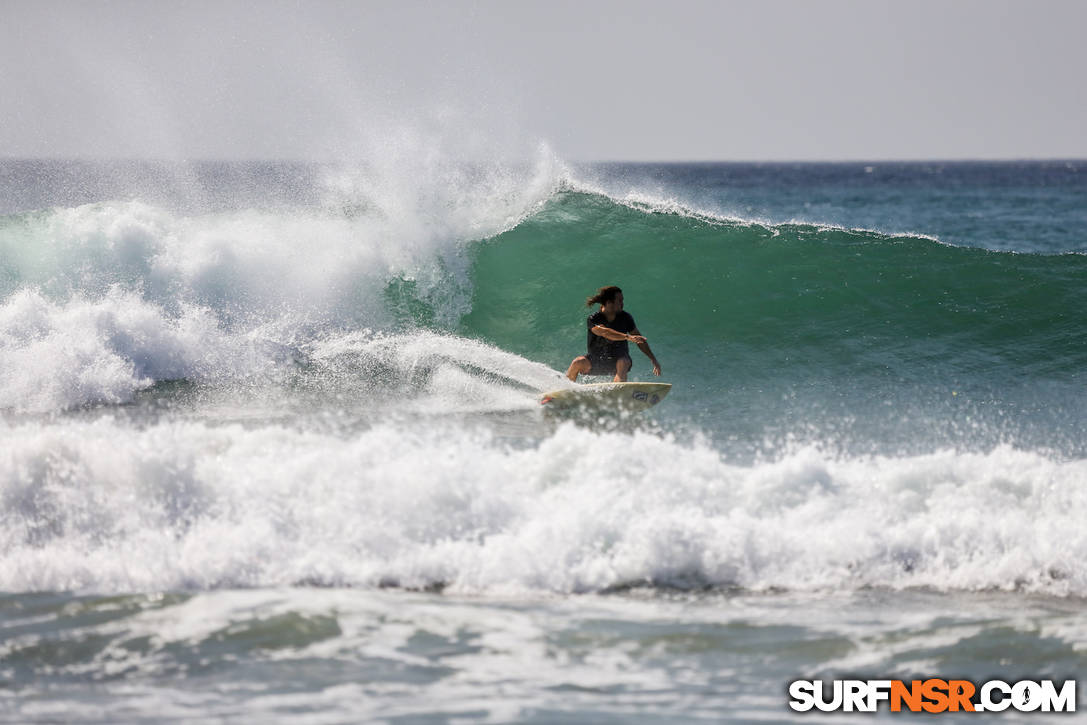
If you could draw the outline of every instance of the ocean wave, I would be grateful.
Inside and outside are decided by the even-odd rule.
[[[668,353],[669,369],[684,377],[707,376],[714,390],[726,387],[720,361],[734,362],[727,385],[763,386],[763,372],[774,370],[787,388],[808,385],[813,376],[845,382],[866,376],[876,398],[887,381],[981,379],[988,389],[1006,389],[1017,380],[1073,381],[1085,364],[1084,329],[1073,312],[1083,307],[1083,255],[1019,254],[953,247],[923,235],[889,236],[876,231],[733,218],[669,197],[633,190],[624,195],[583,180],[545,152],[535,163],[516,167],[478,167],[425,158],[327,177],[320,207],[253,208],[188,215],[138,201],[106,202],[7,216],[0,223],[0,352],[11,365],[2,381],[0,408],[35,411],[130,400],[134,391],[166,379],[204,380],[220,377],[192,360],[266,348],[304,349],[314,341],[367,329],[395,334],[425,329],[485,342],[523,358],[562,370],[581,349],[582,300],[601,284],[621,283],[642,329]],[[200,326],[210,343],[193,343],[170,364],[141,345],[116,344],[137,306],[163,331]],[[245,353],[243,369],[263,370],[262,353]],[[49,345],[63,365],[33,365]],[[107,307],[118,330],[102,328],[97,321]],[[48,317],[38,336],[18,332]]]

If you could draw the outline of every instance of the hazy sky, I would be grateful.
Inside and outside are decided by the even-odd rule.
[[[568,160],[731,160],[1087,157],[1087,2],[969,0],[680,2],[670,1],[412,2],[57,2],[0,0],[0,157],[324,158],[357,154],[395,138],[436,139],[435,145],[475,153],[519,154],[542,141]]]

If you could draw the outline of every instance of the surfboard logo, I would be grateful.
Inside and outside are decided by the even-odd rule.
[[[637,391],[632,394],[632,398],[639,401],[645,401],[649,398],[647,392]]]

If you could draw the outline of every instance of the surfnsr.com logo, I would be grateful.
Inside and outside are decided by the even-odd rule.
[[[1026,680],[1010,683],[999,680],[990,680],[979,685],[967,680],[932,679],[906,681],[898,680],[833,680],[830,684],[819,680],[797,680],[789,684],[790,707],[795,711],[806,712],[815,709],[826,712],[874,712],[886,702],[891,712],[937,713],[952,712],[1000,712],[1010,708],[1022,712],[1076,712],[1076,680],[1067,680],[1059,684],[1051,680]]]

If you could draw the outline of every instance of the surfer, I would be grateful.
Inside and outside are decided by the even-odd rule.
[[[639,332],[632,316],[623,310],[623,292],[618,286],[604,286],[585,302],[588,307],[599,303],[600,309],[587,318],[588,333],[587,354],[575,358],[571,363],[566,374],[571,381],[576,382],[579,374],[613,375],[613,382],[625,382],[632,363],[627,342],[634,342],[653,364],[653,375],[661,375],[661,367],[648,345],[646,338]]]

